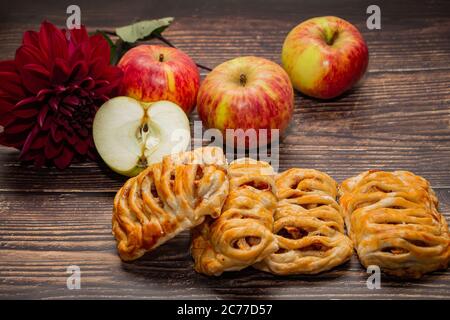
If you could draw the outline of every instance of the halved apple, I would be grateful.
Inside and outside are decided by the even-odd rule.
[[[97,112],[93,122],[93,139],[98,152],[106,164],[117,173],[129,176],[134,176],[151,164],[162,161],[162,156],[185,151],[190,143],[190,130],[189,121],[184,111],[177,105],[169,101],[161,101],[150,103],[144,103],[125,96],[110,99],[101,106]]]

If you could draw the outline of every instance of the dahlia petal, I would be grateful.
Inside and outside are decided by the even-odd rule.
[[[105,70],[108,66],[108,63],[104,61],[101,57],[100,57],[93,59],[90,65],[89,72],[89,74],[92,78],[97,79],[101,79],[103,75],[104,77]]]
[[[38,64],[47,69],[48,69],[52,62],[52,60],[49,60],[45,54],[38,48],[33,46],[27,45],[23,45],[16,50],[15,59],[16,67],[19,69],[26,65],[31,64]]]
[[[39,112],[41,108],[41,104],[39,103],[35,97],[31,97],[23,99],[17,103],[11,112],[16,118],[29,119],[31,120],[31,123],[34,123],[33,118],[35,118]]]
[[[78,62],[81,61],[88,61],[88,60],[90,56],[90,51],[89,44],[85,42],[76,45],[73,49],[69,58],[69,64],[73,66]]]
[[[27,105],[31,105],[29,104],[35,105],[36,102],[38,102],[38,98],[37,100],[36,97],[32,96],[23,99],[18,102],[17,101],[16,108],[18,108]]]
[[[44,105],[41,109],[39,113],[38,119],[38,123],[41,128],[43,127],[45,119],[49,110],[49,106],[48,105]]]
[[[0,79],[3,79],[0,83],[0,98],[6,98],[12,101],[17,101],[17,99],[21,99],[25,94],[21,81],[20,77],[17,73],[0,71]]]
[[[49,131],[54,124],[55,126],[55,119],[52,117],[46,117],[42,126],[41,130],[44,131]]]
[[[50,127],[50,130],[51,136],[54,142],[58,144],[63,140],[64,136],[64,134],[62,130],[60,130],[58,125],[54,124]]]
[[[64,147],[64,145],[63,143],[59,143],[59,144],[55,142],[51,139],[48,139],[48,143],[45,145],[44,150],[44,154],[47,159],[52,159],[59,155],[62,151]]]
[[[47,54],[49,60],[53,61],[57,58],[67,58],[67,52],[68,54],[67,45],[67,41],[65,36],[61,29],[58,28],[54,25],[46,21],[41,24],[41,26],[39,33],[39,40],[41,51]]]
[[[70,43],[74,45],[75,46],[81,43],[87,42],[89,39],[89,37],[86,29],[84,25],[80,25],[82,26],[78,29],[72,29],[68,32],[70,32]]]
[[[65,59],[57,58],[53,67],[51,75],[51,82],[54,84],[63,84],[68,80],[71,73],[71,69],[67,66]]]
[[[28,110],[23,113],[19,108],[19,112],[16,116],[16,110],[20,104],[23,100],[18,103],[19,104],[10,103],[9,101],[0,99],[0,125],[5,126],[12,124],[12,122],[18,118],[30,118],[27,114]]]
[[[73,107],[81,105],[80,104],[80,99],[77,97],[73,95],[69,95],[71,96],[68,96],[63,99],[63,103]]]
[[[60,155],[56,158],[53,161],[57,168],[61,169],[65,169],[71,162],[73,158],[74,154],[74,152],[67,147],[65,147]]]
[[[15,60],[3,60],[5,61],[0,61],[0,71],[6,72],[10,72],[17,73],[16,65],[15,64]]]
[[[35,150],[40,150],[45,147],[46,144],[48,140],[48,135],[46,132],[42,132],[36,136],[31,145],[30,149]]]
[[[85,98],[89,98],[91,96],[96,94],[92,91],[86,90],[77,90],[77,94],[80,98],[84,99]]]
[[[39,41],[39,35],[37,32],[33,31],[26,31],[23,36],[23,38],[22,43],[25,45],[34,46],[32,47],[40,48]]]
[[[71,132],[70,133],[66,132],[65,137],[66,142],[68,142],[68,144],[73,146],[74,145],[75,145],[78,140],[77,136],[75,135]]]
[[[11,111],[12,110],[14,109],[15,105],[4,100],[0,100],[0,124],[1,126],[5,126],[9,123],[15,118]]]
[[[48,88],[50,85],[49,76],[49,72],[43,67],[39,65],[35,64],[29,64],[24,66],[21,70],[21,74],[24,86],[32,93],[34,94],[38,93],[41,89]]]
[[[48,89],[41,89],[36,95],[35,99],[42,102],[46,100],[47,100],[49,95],[54,93],[54,90]]]
[[[96,96],[101,97],[111,98],[117,95],[117,92],[119,88],[119,84],[117,83],[110,83],[106,81],[106,82],[99,86],[94,90]]]
[[[89,136],[89,131],[85,128],[80,128],[78,132],[80,136],[83,136],[81,137],[85,138]]]
[[[29,150],[33,142],[40,130],[40,129],[36,124],[28,135],[25,141],[21,151],[20,155],[26,154]]]
[[[20,149],[23,144],[24,139],[22,135],[10,135],[5,132],[1,132],[3,133],[0,133],[0,145],[1,145],[9,147],[13,147],[19,149]]]
[[[95,80],[90,77],[86,77],[80,84],[80,88],[81,87],[85,90],[90,90],[96,87],[97,83]]]
[[[53,111],[57,111],[59,107],[60,99],[61,98],[55,97],[51,97],[49,100],[48,104]]]
[[[104,63],[109,64],[110,62],[110,48],[108,43],[102,35],[98,34],[91,36],[89,40],[91,48],[91,57],[100,58],[101,58]]]
[[[108,67],[104,69],[103,74],[101,78],[102,80],[106,80],[112,83],[115,82],[121,82],[123,76],[123,72],[120,68],[113,66],[106,66]]]
[[[80,81],[88,75],[88,66],[86,62],[84,61],[79,61],[73,66],[72,71],[70,77],[71,80],[74,81]]]
[[[19,134],[20,133],[27,132],[33,127],[34,123],[29,121],[21,121],[17,119],[13,119],[15,120],[7,124],[4,128],[4,132],[9,135]]]
[[[68,117],[69,118],[70,118],[74,115],[73,114],[74,109],[66,106],[64,106],[59,109],[59,111],[60,113]]]
[[[85,155],[89,149],[89,146],[88,141],[82,140],[78,140],[78,142],[74,144],[74,145],[76,152],[77,152],[82,155]]]
[[[19,156],[19,159],[24,162],[29,162],[34,160],[36,152],[30,151],[24,154],[20,154]]]
[[[10,111],[14,108],[15,104],[11,102],[7,99],[0,97],[0,116]]]
[[[97,93],[97,90],[104,89],[110,90],[109,88],[111,84],[108,80],[99,80],[95,81],[95,93]]]
[[[15,117],[25,119],[29,119],[35,117],[39,112],[40,111],[36,108],[30,107],[26,106],[28,107],[16,108],[14,109],[13,113]]]
[[[104,70],[102,79],[106,79],[103,81],[97,81],[98,86],[95,90],[95,93],[99,95],[106,95],[110,97],[116,96],[120,88],[122,81],[123,73],[121,69],[114,67],[109,67]]]

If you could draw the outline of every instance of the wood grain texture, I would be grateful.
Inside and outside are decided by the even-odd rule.
[[[182,1],[128,1],[126,6],[119,2],[77,0],[82,10],[82,22],[92,29],[120,26],[134,20],[170,16],[175,16],[175,23],[165,31],[165,36],[199,63],[213,67],[226,60],[240,55],[256,55],[279,62],[282,43],[287,32],[300,21],[317,15],[337,15],[349,20],[361,30],[370,49],[370,65],[364,80],[355,88],[340,98],[328,101],[319,101],[296,94],[294,116],[290,127],[280,144],[280,171],[292,167],[308,167],[325,171],[339,181],[365,170],[375,168],[386,170],[405,169],[423,176],[431,182],[441,203],[440,209],[450,221],[450,25],[448,1],[378,1],[382,11],[382,30],[370,31],[365,27],[366,7],[373,2],[364,0],[320,1],[271,0],[223,1],[200,0]],[[114,194],[126,179],[112,172],[102,164],[93,162],[75,164],[66,170],[26,167],[17,162],[18,151],[0,147],[0,299],[19,298],[163,298],[242,298],[307,299],[322,298],[415,299],[419,298],[450,299],[450,270],[435,272],[418,281],[402,281],[382,276],[382,290],[368,290],[366,286],[367,275],[354,256],[350,262],[330,272],[315,276],[277,277],[251,269],[211,279],[194,273],[188,251],[189,234],[185,233],[136,262],[122,263],[116,253],[114,240],[111,234],[111,213]],[[72,1],[42,1],[4,2],[0,3],[0,59],[12,58],[25,30],[38,28],[40,21],[47,19],[60,25],[64,25],[66,8]],[[82,273],[82,290],[66,289],[66,268],[70,265],[79,265]],[[199,119],[195,111],[191,116],[191,124]]]
[[[422,296],[433,298],[449,298],[448,285],[450,278],[450,272],[439,271],[426,276],[420,281],[406,282],[382,276],[382,290],[367,290],[366,283],[367,275],[354,255],[350,262],[331,271],[315,276],[276,277],[250,268],[241,272],[228,273],[218,278],[210,278],[193,272],[193,262],[189,252],[190,237],[188,231],[134,262],[123,263],[116,253],[115,244],[110,227],[113,193],[49,193],[4,193],[0,195],[1,214],[8,212],[9,219],[0,221],[0,289],[0,298],[9,298],[12,293],[21,297],[40,298],[63,298],[67,297],[88,298],[92,297],[111,298],[205,298],[342,298],[416,298]],[[66,268],[71,265],[79,265],[82,275],[82,290],[73,292],[66,289],[65,284],[67,277]],[[442,201],[441,210],[450,222],[450,189],[437,189],[437,196]]]

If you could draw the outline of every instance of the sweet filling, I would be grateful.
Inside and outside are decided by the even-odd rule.
[[[291,239],[295,240],[300,239],[308,235],[308,231],[304,229],[296,227],[287,226],[283,228],[276,234],[283,237],[287,239]]]

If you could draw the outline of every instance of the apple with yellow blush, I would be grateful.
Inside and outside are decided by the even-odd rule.
[[[233,129],[236,134],[235,139],[235,146],[238,140],[247,139],[244,134],[249,129],[255,129],[257,142],[261,144],[260,129],[267,129],[266,141],[271,142],[273,137],[271,129],[279,129],[281,135],[287,127],[292,116],[294,102],[292,85],[287,74],[282,67],[275,63],[266,59],[252,56],[246,56],[229,60],[221,64],[212,70],[203,81],[199,90],[197,102],[197,111],[205,127],[219,129],[222,133],[225,140],[227,140],[227,129]],[[246,147],[251,147],[248,140],[246,140]]]
[[[295,88],[304,94],[315,98],[330,99],[338,96],[348,90],[358,82],[366,71],[369,59],[368,48],[362,36],[355,26],[341,18],[330,16],[309,19],[291,30],[285,39],[282,50],[282,65],[288,74]]]

